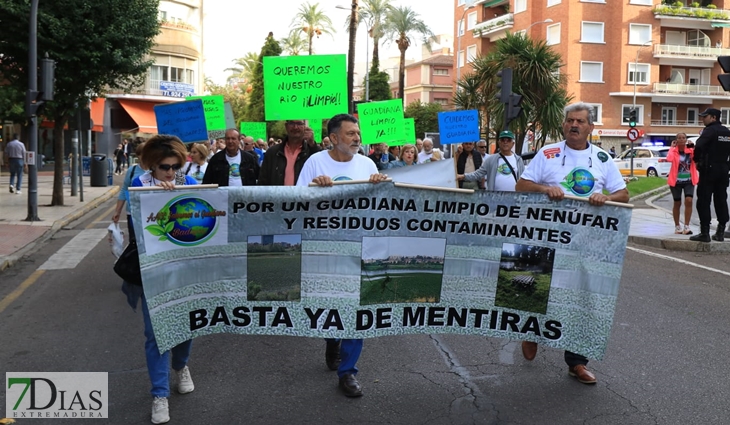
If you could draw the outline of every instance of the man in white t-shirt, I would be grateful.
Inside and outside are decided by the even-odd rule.
[[[490,191],[515,191],[515,186],[523,172],[525,167],[522,158],[513,152],[514,144],[514,134],[510,131],[502,131],[499,135],[498,144],[499,152],[488,156],[479,169],[471,173],[457,174],[457,180],[470,181],[480,181],[486,178],[486,189]]]
[[[516,191],[546,193],[551,200],[562,200],[567,195],[586,197],[591,205],[602,206],[607,201],[628,202],[629,196],[625,183],[616,165],[607,152],[589,143],[588,139],[594,129],[592,113],[593,106],[580,102],[565,107],[565,119],[563,123],[564,141],[543,147],[530,162],[515,187]],[[589,359],[579,354],[566,351],[564,357],[569,367],[569,374],[585,384],[596,384],[596,378],[586,367]],[[528,360],[534,359],[537,351],[537,344],[533,342],[523,341],[522,346],[523,355]],[[610,195],[604,195],[603,190],[607,191]]]
[[[347,114],[339,114],[330,119],[328,126],[328,132],[333,148],[313,154],[304,164],[297,181],[297,186],[307,186],[311,183],[321,186],[331,186],[337,181],[368,180],[372,183],[377,183],[387,179],[387,175],[379,174],[375,164],[370,158],[358,154],[361,143],[361,134],[357,120],[354,116]],[[339,361],[338,371],[339,387],[347,397],[359,397],[363,394],[360,386],[355,376],[358,371],[356,364],[362,350],[363,339],[346,339],[340,340],[326,339],[327,344],[325,356],[328,367]]]
[[[443,153],[438,148],[434,148],[432,139],[428,138],[423,138],[423,149],[419,152],[418,157],[418,163],[420,164],[433,161],[445,159]]]

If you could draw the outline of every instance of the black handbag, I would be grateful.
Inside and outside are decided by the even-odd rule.
[[[140,286],[142,286],[142,282],[139,258],[137,246],[136,242],[132,241],[127,246],[115,263],[113,268],[115,273],[128,283]]]

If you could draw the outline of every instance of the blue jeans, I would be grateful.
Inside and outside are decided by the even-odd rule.
[[[152,386],[151,393],[153,397],[169,397],[170,393],[169,376],[169,363],[170,351],[172,354],[172,368],[177,371],[181,370],[186,366],[191,352],[192,344],[192,340],[188,340],[174,347],[169,351],[160,354],[155,338],[145,297],[142,295],[142,309],[144,321],[146,341],[145,345],[146,361],[149,375]]]
[[[363,346],[363,339],[342,339],[341,342],[340,355],[341,361],[337,372],[339,378],[347,374],[351,374],[356,375],[358,371],[356,364],[360,356]],[[335,339],[326,339],[326,341],[338,341]]]
[[[21,190],[22,179],[23,175],[24,160],[20,158],[9,158],[10,179],[9,183],[10,185],[15,187],[16,190]],[[17,184],[13,185],[13,182],[16,178],[17,175]]]

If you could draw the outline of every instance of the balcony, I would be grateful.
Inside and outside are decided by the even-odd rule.
[[[721,23],[726,24],[730,23],[730,11],[721,9],[703,8],[679,7],[668,5],[659,5],[653,9],[655,18],[661,20],[661,27],[668,27],[688,29],[700,29],[709,30],[713,29],[713,23]]]
[[[728,96],[730,93],[723,90],[721,86],[707,85],[681,84],[673,83],[653,83],[653,93],[676,95],[710,96]]]
[[[725,56],[730,55],[730,49],[726,48],[704,47],[679,45],[658,44],[654,46],[653,57],[659,60],[660,65],[686,66],[699,67],[713,67],[716,61],[718,56]]]
[[[514,25],[514,18],[512,13],[508,13],[480,23],[475,26],[472,31],[473,31],[474,37],[488,37],[492,42],[502,38],[506,35],[506,31],[512,29]]]
[[[651,120],[651,127],[661,126],[684,127],[704,127],[704,124],[700,121],[673,120],[668,120]]]

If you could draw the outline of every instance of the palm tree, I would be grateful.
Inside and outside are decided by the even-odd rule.
[[[287,53],[292,56],[297,56],[307,47],[306,40],[302,38],[299,31],[293,31],[287,37],[283,38],[279,41],[283,51]]]
[[[322,34],[327,34],[332,35],[335,31],[333,27],[330,18],[324,14],[324,11],[320,9],[318,2],[313,5],[308,2],[301,5],[290,26],[293,32],[303,31],[307,34],[308,48],[309,55],[312,55],[313,51],[312,40],[315,35],[318,37]]]
[[[545,41],[532,39],[522,34],[507,33],[506,37],[497,41],[493,50],[482,56],[475,58],[473,65],[473,73],[465,75],[458,84],[463,91],[480,91],[483,101],[480,109],[494,120],[495,127],[502,128],[497,122],[503,122],[504,112],[504,105],[497,100],[498,95],[496,86],[497,80],[496,73],[500,70],[508,67],[513,69],[513,92],[522,96],[523,115],[510,123],[510,127],[517,136],[515,150],[520,153],[524,134],[530,129],[539,135],[540,140],[536,140],[536,148],[542,147],[547,138],[558,139],[562,137],[563,108],[572,100],[566,91],[567,77],[558,73],[563,64],[561,56],[550,48]],[[458,94],[454,98],[455,105],[466,106],[467,101],[473,94]],[[476,77],[477,83],[473,81]]]
[[[242,80],[247,82],[251,80],[253,75],[253,71],[258,61],[258,55],[254,52],[248,52],[244,57],[238,58],[233,60],[235,67],[227,68],[223,71],[230,71],[233,73],[226,79],[229,82],[234,79]]]
[[[383,29],[388,10],[392,9],[391,0],[364,0],[363,5],[360,12],[361,16],[360,21],[367,23],[369,36],[373,38],[373,45],[372,62],[375,69],[379,68],[379,45],[380,41],[384,36],[384,31]]]
[[[412,10],[410,7],[399,6],[397,7],[391,7],[386,13],[386,19],[383,28],[385,38],[391,41],[395,41],[400,52],[399,75],[399,97],[404,99],[405,55],[406,51],[413,42],[412,38],[420,35],[423,39],[423,44],[429,44],[429,39],[433,38],[433,34],[429,27],[420,19],[420,15]]]

